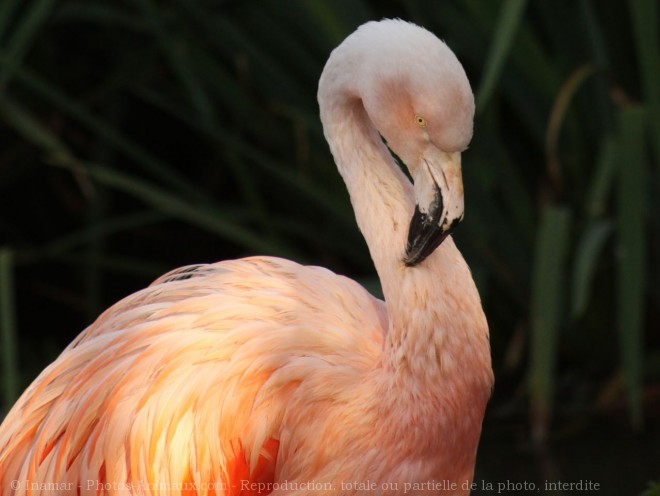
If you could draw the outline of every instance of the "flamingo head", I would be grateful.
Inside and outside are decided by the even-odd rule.
[[[361,45],[368,54],[363,60],[360,94],[367,115],[389,147],[407,167],[413,180],[416,206],[410,223],[404,262],[407,266],[414,266],[420,263],[436,249],[462,219],[464,211],[463,188],[461,169],[461,152],[467,148],[472,136],[474,109],[474,98],[464,69],[448,46],[425,29],[403,21],[389,20],[364,24],[355,34],[362,37]]]

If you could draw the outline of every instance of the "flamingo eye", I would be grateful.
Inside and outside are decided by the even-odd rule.
[[[417,124],[420,128],[425,128],[427,127],[427,123],[425,118],[419,115],[415,115],[415,120]]]

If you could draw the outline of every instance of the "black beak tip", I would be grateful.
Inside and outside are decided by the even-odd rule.
[[[434,252],[437,247],[451,234],[461,219],[454,219],[448,227],[444,222],[442,226],[436,222],[430,221],[427,215],[420,213],[417,208],[411,221],[406,249],[406,253],[403,259],[405,266],[409,267],[413,267],[418,265]]]
[[[418,265],[423,262],[426,258],[432,254],[435,250],[446,238],[450,233],[450,231],[444,231],[440,228],[436,228],[432,233],[430,233],[427,241],[413,245],[407,245],[406,250],[406,254],[403,260],[405,265],[408,267],[413,267]]]

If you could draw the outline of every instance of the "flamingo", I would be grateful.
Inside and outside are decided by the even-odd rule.
[[[197,494],[236,495],[469,494],[484,412],[493,383],[487,322],[469,269],[449,234],[463,217],[461,154],[472,138],[474,100],[466,74],[452,51],[429,31],[398,19],[363,24],[332,52],[319,80],[318,99],[325,136],[349,192],[359,228],[366,240],[383,288],[384,302],[373,297],[355,281],[323,269],[272,257],[255,257],[176,269],[111,307],[79,335],[21,396],[0,427],[0,495],[93,494]],[[387,146],[407,165],[412,183],[393,158]]]

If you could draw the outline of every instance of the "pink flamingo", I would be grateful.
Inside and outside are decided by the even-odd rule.
[[[111,307],[71,343],[22,395],[0,427],[0,495],[34,494],[287,494],[469,494],[484,411],[493,384],[487,324],[470,271],[449,234],[464,215],[460,155],[472,137],[473,96],[463,68],[449,48],[428,31],[397,19],[364,24],[333,51],[320,79],[318,95],[325,135],[350,195],[360,229],[366,239],[383,288],[385,302],[374,298],[356,282],[319,267],[308,267],[277,258],[259,257],[177,269]],[[392,158],[381,136],[408,167],[414,187]]]

